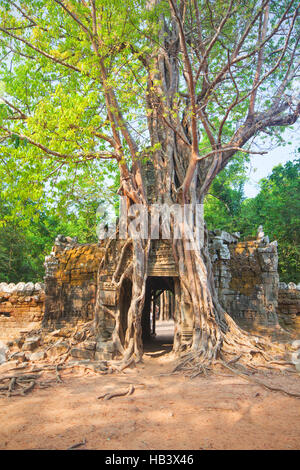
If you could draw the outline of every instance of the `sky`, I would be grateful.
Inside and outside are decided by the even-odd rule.
[[[270,151],[264,155],[251,155],[248,171],[248,177],[249,179],[246,183],[244,188],[246,197],[255,197],[259,190],[258,184],[259,180],[270,175],[274,167],[280,164],[284,164],[288,161],[293,161],[296,157],[295,152],[300,146],[300,131],[299,128],[293,131],[287,130],[283,135],[284,139],[291,142],[291,145],[280,146]]]

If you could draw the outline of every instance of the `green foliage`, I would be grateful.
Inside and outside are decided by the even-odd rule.
[[[42,210],[36,208],[37,206],[28,200],[27,204],[36,207],[31,211],[36,217],[28,217],[28,211],[23,211],[26,215],[19,219],[15,218],[8,219],[10,208],[0,200],[0,221],[6,218],[6,222],[0,226],[0,282],[42,281],[44,276],[44,259],[46,255],[49,255],[55,239],[58,234],[63,234],[66,236],[77,237],[80,243],[92,243],[97,241],[96,228],[96,213],[100,200],[93,200],[78,204],[76,208],[71,212],[60,216],[52,212],[46,207]]]
[[[299,176],[300,166],[300,159],[293,162],[287,162],[284,166],[280,165],[274,168],[270,177],[262,180],[260,184],[261,189],[259,193],[255,198],[247,200],[243,203],[240,220],[240,227],[241,233],[245,236],[251,236],[255,235],[255,231],[260,224],[264,226],[264,231],[270,238],[270,240],[278,240],[279,264],[279,271],[281,280],[288,282],[293,281],[297,283],[300,282],[300,180]]]
[[[206,197],[204,208],[206,225],[210,231],[217,228],[232,232],[238,231],[239,224],[239,220],[242,204],[245,198],[244,193],[244,186],[246,179],[246,161],[249,159],[243,156],[235,156],[233,160],[214,180]]]
[[[105,158],[117,149],[111,144],[114,134],[108,112],[119,114],[114,103],[107,103],[107,90],[113,90],[124,122],[132,134],[140,156],[158,150],[160,143],[151,138],[148,126],[151,114],[156,112],[154,105],[149,109],[149,90],[158,94],[159,110],[172,127],[189,115],[189,87],[186,78],[186,67],[181,52],[174,59],[179,69],[179,89],[173,97],[163,96],[158,72],[154,73],[155,60],[160,53],[160,67],[168,68],[163,58],[164,40],[161,33],[163,23],[171,38],[175,30],[168,1],[150,2],[146,0],[97,0],[93,2],[73,0],[62,2],[50,0],[0,0],[0,99],[0,150],[0,231],[0,270],[10,281],[42,276],[42,257],[48,252],[57,233],[76,236],[83,242],[94,240],[96,207],[103,200],[112,202],[117,210],[116,191],[120,168],[115,160]],[[201,93],[208,86],[209,94],[204,96],[207,126],[199,118],[198,131],[201,136],[200,149],[201,156],[213,148],[207,127],[221,146],[228,144],[246,119],[249,103],[249,93],[257,68],[257,35],[261,2],[238,0],[234,2],[197,0],[187,3],[183,24],[186,33],[188,53],[196,76],[201,54],[197,35],[195,4],[200,8],[202,42],[209,47],[206,70],[201,70],[195,87],[202,110]],[[211,228],[220,227],[232,231],[239,230],[239,218],[243,217],[243,231],[248,233],[243,209],[251,202],[243,200],[244,157],[238,156],[215,180],[206,199],[206,221]],[[278,67],[277,61],[296,6],[291,4],[288,14],[277,33],[265,44],[263,65],[264,83],[257,91],[257,112],[267,115],[271,111],[275,91],[287,72],[295,71],[297,60],[289,62],[297,36],[296,26],[289,36],[289,46]],[[270,1],[270,30],[279,20],[290,0]],[[256,15],[257,19],[237,55],[246,58],[232,64],[227,71],[228,61],[245,30]],[[128,142],[120,130],[120,123],[115,122],[125,160],[130,168],[132,157]],[[232,10],[216,41],[212,41],[227,9],[232,3]],[[280,141],[282,128],[269,127],[267,133]],[[97,10],[96,26],[93,21],[92,4]],[[95,35],[101,47],[95,48]],[[100,68],[103,61],[105,72]]]
[[[243,178],[240,174],[240,181],[237,188],[231,181],[229,176],[222,173],[216,179],[210,191],[215,197],[208,196],[205,205],[205,216],[207,225],[209,229],[219,228],[233,232],[240,231],[242,239],[255,238],[258,226],[263,225],[264,231],[271,241],[278,240],[279,266],[280,280],[287,282],[300,282],[300,181],[299,177],[300,163],[299,159],[275,167],[269,177],[261,180],[259,194],[254,198],[245,198],[243,192]]]

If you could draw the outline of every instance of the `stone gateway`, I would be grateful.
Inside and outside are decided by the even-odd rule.
[[[132,246],[125,240],[112,240],[105,254],[104,243],[84,245],[57,240],[50,256],[46,258],[46,271],[45,282],[46,296],[43,328],[54,329],[61,328],[67,325],[75,325],[78,320],[87,321],[93,319],[98,282],[100,287],[100,320],[98,324],[96,351],[91,351],[86,355],[101,359],[110,359],[120,352],[116,350],[113,340],[114,332],[117,328],[122,348],[127,326],[127,314],[131,300],[132,284],[126,273],[132,258]],[[277,312],[279,276],[277,270],[278,261],[277,242],[270,243],[267,237],[241,242],[238,234],[232,234],[219,230],[209,232],[209,249],[213,267],[213,272],[219,299],[223,307],[232,317],[239,326],[246,330],[257,333],[271,332],[280,329]],[[142,318],[143,340],[150,335],[151,311],[151,303],[156,293],[169,292],[172,299],[172,317],[175,323],[174,343],[187,340],[192,336],[193,321],[188,308],[179,309],[180,303],[184,302],[181,293],[179,277],[169,240],[153,240],[150,249],[145,300]],[[101,268],[97,276],[97,270],[102,259]]]

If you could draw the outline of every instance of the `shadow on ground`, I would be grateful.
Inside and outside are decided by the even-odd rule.
[[[174,336],[174,321],[158,321],[156,325],[156,334],[152,335],[150,339],[144,342],[144,354],[150,357],[158,357],[166,355],[172,351]]]

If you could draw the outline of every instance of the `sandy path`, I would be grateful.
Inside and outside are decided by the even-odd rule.
[[[85,439],[87,444],[80,449],[166,449],[300,449],[300,400],[275,392],[268,391],[259,385],[249,383],[238,377],[209,376],[189,379],[181,375],[166,375],[175,364],[163,354],[165,347],[160,350],[148,348],[143,365],[133,369],[127,369],[124,374],[98,376],[94,375],[79,377],[77,372],[63,374],[63,383],[47,389],[37,389],[25,397],[0,398],[0,449],[65,449]],[[132,383],[136,389],[132,396],[112,399],[108,401],[98,400],[97,395],[117,389],[126,389]],[[274,384],[300,392],[299,377],[276,376],[272,379]]]

